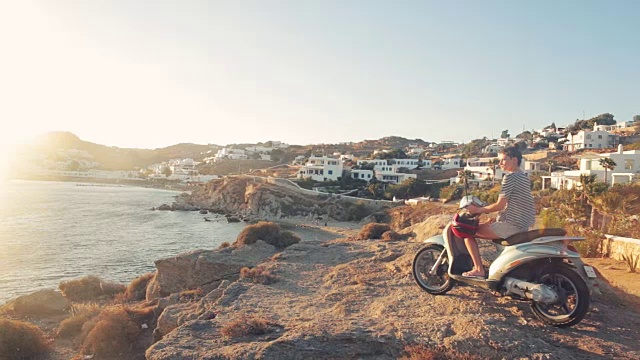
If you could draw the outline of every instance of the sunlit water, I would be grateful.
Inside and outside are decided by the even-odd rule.
[[[43,288],[56,288],[61,281],[77,278],[86,275],[97,275],[104,279],[123,283],[127,283],[138,276],[154,270],[155,260],[198,249],[215,249],[224,241],[233,242],[245,223],[227,223],[224,218],[208,215],[213,221],[206,222],[198,212],[170,211],[150,211],[152,207],[172,202],[177,192],[162,190],[131,187],[105,186],[83,186],[67,182],[4,181],[0,185],[0,304],[11,298]]]

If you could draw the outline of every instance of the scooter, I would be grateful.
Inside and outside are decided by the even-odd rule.
[[[434,236],[424,241],[426,246],[420,249],[414,258],[412,268],[414,277],[419,286],[430,294],[441,295],[451,290],[457,282],[463,283],[491,290],[498,295],[530,302],[533,313],[544,323],[561,328],[573,326],[581,321],[587,313],[590,305],[590,290],[585,279],[594,279],[597,275],[592,267],[584,265],[577,250],[570,243],[583,240],[585,237],[568,237],[564,229],[538,229],[516,234],[506,239],[492,240],[496,245],[499,255],[491,264],[486,279],[461,276],[465,272],[473,269],[473,262],[462,238],[456,236],[452,231],[453,221],[446,226],[441,235]],[[468,195],[461,200],[458,214],[464,213],[468,218],[472,216],[464,209],[470,204],[485,206],[478,198]]]

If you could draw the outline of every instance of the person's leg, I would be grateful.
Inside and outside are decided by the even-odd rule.
[[[484,269],[482,265],[482,262],[476,238],[465,238],[464,240],[466,247],[470,254],[474,265],[474,268],[470,271],[464,272],[462,276],[484,276]]]
[[[476,238],[466,238],[465,243],[466,247],[469,252],[473,262],[474,267],[471,271],[465,272],[461,275],[466,276],[477,276],[484,277],[485,273]],[[501,238],[490,228],[490,223],[480,223],[478,229],[476,233],[476,237],[486,239],[497,239]]]

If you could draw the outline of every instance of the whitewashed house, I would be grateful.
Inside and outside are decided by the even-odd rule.
[[[401,183],[408,179],[413,178],[417,178],[417,174],[413,174],[401,173],[397,171],[404,166],[393,165],[377,165],[374,167],[375,177],[380,181],[392,183],[396,184]]]
[[[443,170],[459,168],[463,168],[463,163],[461,159],[459,158],[449,158],[445,159],[442,159],[442,163],[441,168]]]
[[[245,150],[244,149],[240,149],[226,148],[227,147],[220,149],[216,154],[216,159],[225,159],[242,160],[246,160],[248,157]]]
[[[385,159],[361,159],[357,160],[357,165],[359,166],[371,164],[374,164],[374,166],[378,166],[387,165],[388,163],[389,162]]]
[[[396,165],[399,167],[404,167],[410,169],[414,169],[418,167],[419,165],[419,159],[415,158],[411,158],[407,159],[391,159],[390,163]]]
[[[342,176],[343,168],[343,163],[338,159],[325,156],[320,157],[311,155],[306,164],[299,169],[298,174],[298,178],[311,178],[316,181],[336,181]]]
[[[600,159],[605,158],[611,158],[616,164],[615,169],[606,171],[607,183],[612,184],[622,184],[637,181],[640,177],[640,150],[633,150],[623,151],[622,145],[618,145],[618,152],[607,153],[601,154],[589,153],[579,156],[580,169],[561,172],[555,172],[548,176],[542,176],[543,181],[542,184],[543,189],[549,188],[562,189],[570,189],[580,184],[580,175],[596,175],[596,181],[604,181],[605,170],[600,164]]]
[[[192,176],[199,174],[196,169],[197,162],[196,162],[191,158],[186,158],[184,159],[174,159],[169,161],[169,167],[173,175],[177,175]]]
[[[619,143],[619,135],[611,134],[607,131],[598,130],[596,131],[582,130],[574,135],[568,132],[565,143],[563,141],[563,149],[569,151],[575,151],[581,149],[588,149],[613,148]],[[594,129],[598,127],[598,125],[594,125]]]
[[[489,154],[489,153],[493,153],[497,154],[505,147],[503,146],[496,143],[488,145],[483,149],[483,152]]]
[[[351,176],[352,178],[360,180],[371,181],[374,177],[374,172],[373,170],[353,169],[351,171],[350,169]]]

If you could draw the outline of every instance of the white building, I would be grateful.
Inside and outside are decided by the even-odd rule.
[[[371,164],[374,164],[374,166],[378,166],[387,165],[388,163],[389,162],[385,159],[364,159],[360,160],[357,160],[357,165],[359,166]]]
[[[342,176],[343,168],[342,160],[326,156],[318,157],[312,155],[306,164],[299,169],[298,178],[311,178],[315,181],[336,181]]]
[[[418,167],[419,165],[419,159],[415,158],[414,159],[410,158],[408,159],[391,159],[390,163],[396,165],[399,167],[404,167],[410,169],[414,169]]]
[[[216,153],[216,159],[225,159],[242,160],[246,160],[248,157],[245,150],[244,149],[222,148]]]
[[[400,168],[405,166],[400,166],[393,164],[395,165],[377,165],[374,167],[375,177],[380,181],[392,183],[396,184],[401,183],[410,178],[417,178],[417,174],[412,174],[402,173],[398,172]]]
[[[486,146],[483,150],[483,152],[488,154],[491,153],[498,153],[505,147],[496,143],[495,144],[491,144]]]
[[[191,158],[187,158],[183,159],[178,159],[170,160],[169,165],[170,171],[171,169],[172,174],[176,175],[187,176],[193,176],[198,174],[196,167],[197,163]]]
[[[618,136],[605,131],[594,131],[582,130],[574,135],[568,132],[566,140],[563,144],[564,150],[571,151],[575,151],[580,149],[613,148],[618,144]]]
[[[635,150],[623,151],[622,145],[618,145],[618,152],[600,154],[588,153],[579,157],[580,169],[561,172],[555,172],[548,176],[542,176],[543,181],[542,185],[544,189],[548,188],[563,189],[570,189],[580,184],[580,175],[596,175],[596,181],[605,181],[605,170],[600,164],[600,159],[605,158],[611,158],[616,164],[615,169],[606,171],[607,181],[608,184],[621,184],[635,181],[640,178],[640,150]]]
[[[463,166],[462,160],[459,158],[448,158],[441,161],[443,161],[441,167],[442,170],[460,168],[464,167]]]
[[[374,178],[374,173],[372,170],[354,169],[353,169],[349,172],[351,173],[351,177],[355,179],[369,181]]]

